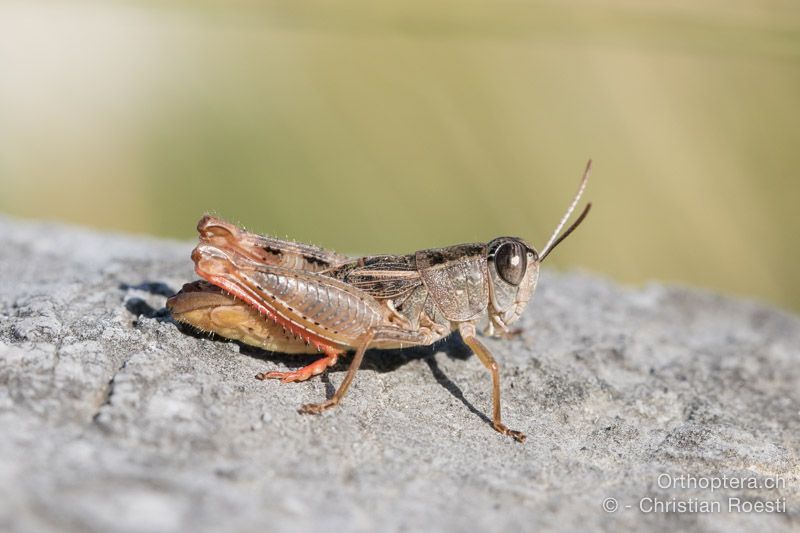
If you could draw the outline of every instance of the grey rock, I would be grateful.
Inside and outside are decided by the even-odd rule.
[[[370,353],[343,405],[318,417],[299,415],[296,406],[325,398],[342,378],[346,360],[326,376],[296,385],[256,381],[254,375],[269,368],[293,368],[310,359],[264,353],[179,330],[163,309],[166,297],[194,278],[189,254],[193,244],[90,232],[65,226],[0,218],[0,531],[527,531],[538,530],[675,531],[797,531],[800,526],[800,319],[764,305],[685,288],[655,284],[634,290],[588,274],[546,272],[513,340],[486,340],[501,365],[504,417],[509,426],[529,434],[523,445],[492,431],[485,416],[490,410],[490,376],[456,337],[431,348]],[[721,512],[645,512],[649,499],[721,504]],[[784,512],[726,512],[730,497],[749,502],[783,501]],[[778,488],[701,487],[726,476],[764,484],[776,480]],[[610,514],[601,507],[606,498],[616,498],[620,509]],[[663,488],[671,476],[677,487]]]

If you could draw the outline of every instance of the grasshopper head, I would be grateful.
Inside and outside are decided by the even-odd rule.
[[[489,242],[487,259],[490,278],[489,282],[490,314],[494,320],[506,325],[515,321],[523,311],[535,288],[538,277],[540,260],[537,252],[523,239],[512,237],[500,237]]]
[[[526,306],[534,291],[538,277],[540,264],[552,251],[559,244],[577,228],[587,215],[591,207],[590,202],[571,226],[561,234],[561,231],[571,216],[586,187],[591,166],[591,159],[587,165],[577,192],[563,217],[540,254],[523,239],[512,237],[501,237],[489,242],[487,259],[490,276],[490,320],[503,328],[518,319]]]

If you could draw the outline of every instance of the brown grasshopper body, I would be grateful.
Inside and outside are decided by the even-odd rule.
[[[288,353],[325,353],[323,358],[297,371],[259,374],[258,379],[277,378],[285,382],[305,380],[335,364],[342,352],[357,350],[342,384],[329,401],[301,406],[301,412],[318,413],[339,403],[347,390],[368,348],[396,348],[431,344],[456,330],[491,373],[493,384],[493,428],[522,442],[524,434],[507,428],[501,421],[499,367],[476,333],[479,327],[488,335],[509,334],[508,326],[520,317],[535,289],[541,262],[551,250],[576,228],[589,211],[590,203],[571,227],[558,236],[577,204],[588,180],[589,164],[577,194],[541,255],[524,240],[512,237],[500,237],[486,244],[464,244],[398,256],[386,255],[351,258],[316,247],[252,234],[218,218],[205,215],[198,224],[200,242],[192,254],[197,274],[205,280],[188,284],[166,304],[176,320],[261,348]]]

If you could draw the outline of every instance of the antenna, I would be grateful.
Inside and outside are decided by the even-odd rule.
[[[574,231],[587,215],[591,207],[591,203],[589,203],[577,219],[564,233],[559,236],[559,233],[571,216],[579,201],[587,185],[592,163],[591,158],[588,162],[584,172],[577,192],[574,197],[572,202],[545,246],[543,249],[539,260],[543,261],[546,256],[561,242]]]

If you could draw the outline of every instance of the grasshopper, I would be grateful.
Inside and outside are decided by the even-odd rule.
[[[510,336],[509,326],[519,318],[536,288],[540,265],[553,249],[579,226],[591,208],[590,202],[570,227],[561,234],[586,188],[591,165],[589,160],[575,196],[541,253],[520,237],[499,237],[487,243],[461,244],[444,248],[423,250],[405,255],[382,255],[353,258],[310,245],[256,235],[216,217],[205,215],[198,223],[199,243],[192,253],[196,273],[203,279],[186,285],[166,303],[174,319],[199,329],[264,349],[287,353],[323,353],[323,358],[295,371],[258,373],[257,379],[279,379],[283,382],[304,381],[336,364],[343,352],[356,350],[342,384],[328,401],[300,406],[301,413],[318,413],[337,405],[347,392],[368,348],[398,348],[431,344],[456,330],[492,375],[492,426],[496,431],[524,442],[525,434],[508,428],[501,420],[499,365],[476,334],[479,327],[489,336]]]

